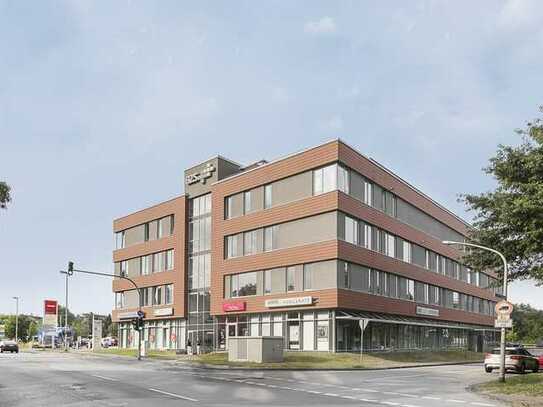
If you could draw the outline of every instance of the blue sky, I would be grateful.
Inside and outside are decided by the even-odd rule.
[[[58,272],[70,258],[86,269],[112,271],[112,219],[182,193],[182,170],[217,153],[245,164],[263,158],[271,159],[338,137],[377,160],[461,216],[470,219],[456,199],[458,193],[489,190],[494,182],[481,171],[499,143],[514,144],[520,142],[513,130],[537,115],[537,106],[543,103],[543,25],[543,3],[536,1],[341,1],[191,2],[169,1],[41,1],[29,2],[0,0],[0,176],[13,186],[13,204],[0,214],[0,312],[14,312],[13,294],[22,297],[22,312],[41,313],[43,298],[63,299],[63,281]],[[71,308],[77,312],[109,312],[112,306],[111,281],[77,275],[71,282]],[[527,282],[513,285],[511,298],[543,308],[540,290]]]

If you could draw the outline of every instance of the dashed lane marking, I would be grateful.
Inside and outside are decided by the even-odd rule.
[[[185,400],[194,402],[198,402],[198,400],[185,396],[177,394],[164,391],[152,388],[150,388],[147,390],[162,394],[167,395],[171,397],[177,398]]]
[[[99,378],[103,380],[114,381],[118,381],[118,379],[113,378],[105,376],[97,375],[91,375],[92,377]]]

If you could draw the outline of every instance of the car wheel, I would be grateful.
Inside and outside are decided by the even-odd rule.
[[[486,372],[488,373],[492,373],[493,370],[492,367],[490,367],[486,366],[485,369]]]
[[[539,364],[536,364],[533,370],[531,371],[534,373],[538,373],[539,371]]]
[[[519,367],[517,367],[517,372],[520,374],[525,374],[525,367],[524,363],[521,363]]]

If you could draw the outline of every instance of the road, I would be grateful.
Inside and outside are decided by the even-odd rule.
[[[465,389],[471,384],[485,381],[498,374],[485,374],[481,365],[462,365],[376,371],[224,371],[195,368],[176,362],[138,361],[125,358],[43,352],[0,355],[0,407],[55,406],[161,406],[279,406],[359,406],[446,407],[484,407],[501,406],[498,402],[480,397]]]

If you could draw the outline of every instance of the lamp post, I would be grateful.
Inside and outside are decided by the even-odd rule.
[[[446,245],[459,245],[473,247],[490,252],[494,253],[500,257],[503,263],[503,295],[505,300],[507,300],[508,292],[507,293],[508,273],[508,266],[507,261],[504,255],[500,252],[496,250],[483,246],[475,244],[462,242],[448,241],[441,242]],[[500,377],[498,381],[505,382],[505,327],[501,327],[500,350]]]
[[[19,301],[20,297],[18,296],[14,296],[13,299],[16,300],[16,311],[15,330],[15,342],[18,342],[18,324],[19,306]]]

